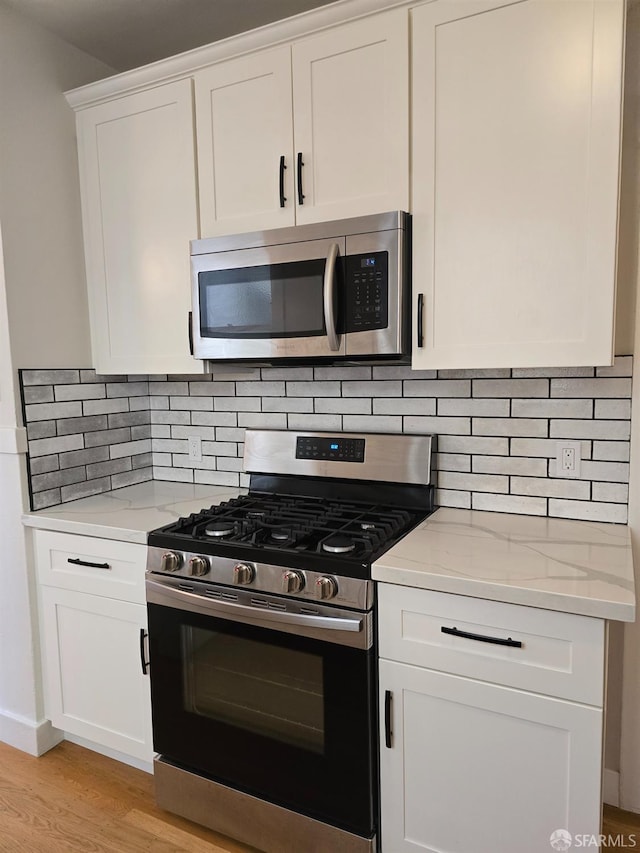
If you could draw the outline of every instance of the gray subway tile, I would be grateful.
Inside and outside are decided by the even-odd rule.
[[[412,380],[406,380],[403,384],[405,397],[469,397],[471,394],[471,381],[467,379],[463,380],[458,379],[444,380],[446,379],[423,380]]]
[[[151,424],[141,424],[143,425],[131,426],[131,439],[134,440],[146,439],[151,438]]]
[[[210,382],[197,381],[189,383],[189,392],[190,396],[204,396],[208,397],[221,396],[235,396],[235,382],[220,381]]]
[[[436,464],[435,466],[437,471],[471,472],[471,463],[472,457],[467,454],[439,453],[436,456]]]
[[[125,398],[114,398],[116,399],[94,400],[83,401],[82,406],[84,415],[95,415],[125,412],[129,412],[129,401]]]
[[[193,412],[191,416],[191,423],[198,426],[202,425],[220,427],[236,427],[238,414],[234,412],[217,412]]]
[[[236,382],[236,394],[240,396],[281,397],[285,394],[285,381],[258,381],[256,382]]]
[[[512,375],[510,368],[486,368],[482,369],[442,369],[438,371],[438,377],[442,379],[465,379],[488,378],[508,378]]]
[[[205,441],[202,444],[202,452],[204,455],[227,456],[237,456],[237,442]]]
[[[373,399],[373,414],[380,415],[401,415],[434,416],[436,413],[436,400],[432,398],[408,398],[393,398]],[[371,405],[371,401],[363,398],[363,402]],[[357,400],[347,400],[344,402],[357,402]]]
[[[346,366],[342,367],[336,366],[329,366],[325,367],[318,367],[314,368],[313,378],[320,381],[345,380],[350,381],[371,380],[372,376],[372,370],[370,366]]]
[[[597,399],[595,402],[595,418],[600,419],[622,419],[631,420],[631,399]]]
[[[131,412],[148,411],[151,407],[151,397],[142,396],[140,397],[133,397],[129,398],[129,407]]]
[[[484,435],[530,437],[548,437],[548,421],[544,419],[522,418],[489,418],[473,417],[472,422],[472,434],[477,435]]]
[[[627,505],[589,501],[576,501],[556,499],[549,499],[549,515],[553,517],[627,524]]]
[[[106,385],[107,397],[112,398],[124,397],[145,396],[149,396],[149,383],[145,381],[139,382],[111,383]]]
[[[90,416],[75,418],[62,419],[57,421],[57,431],[58,435],[78,433],[88,433],[107,428],[107,418],[104,414],[103,415]]]
[[[441,435],[446,434],[462,436],[471,434],[471,419],[462,417],[458,418],[454,417],[432,417],[404,416],[403,431],[413,433],[425,433]]]
[[[511,454],[514,456],[556,458],[558,450],[558,439],[514,438],[511,441]],[[581,455],[582,459],[588,459],[591,455],[591,443],[587,439],[581,442]]]
[[[630,436],[630,421],[594,420],[590,421],[582,420],[565,420],[557,419],[550,421],[550,437],[555,438],[584,439],[596,439],[627,440]]]
[[[509,439],[502,437],[466,436],[453,435],[443,435],[438,437],[438,448],[440,452],[461,453],[507,456],[509,453]]]
[[[600,461],[581,461],[580,477],[586,479],[611,482],[625,483],[629,482],[630,467],[628,463],[622,462]]]
[[[268,381],[310,381],[314,379],[313,367],[269,367],[261,369],[261,378]]]
[[[510,409],[510,400],[503,398],[492,399],[488,398],[445,398],[437,399],[437,412],[439,416],[463,416],[508,417]]]
[[[259,412],[261,409],[261,397],[216,397],[214,400],[214,407],[215,411],[250,412]]]
[[[68,451],[72,451],[83,447],[83,436],[75,434],[64,436],[47,438],[33,441],[29,441],[29,452],[30,456],[41,456]]]
[[[33,511],[41,510],[51,506],[57,505],[61,503],[61,495],[59,487],[54,489],[32,494],[31,502]]]
[[[547,498],[511,495],[502,495],[486,493],[472,493],[472,508],[476,510],[543,516],[547,515]]]
[[[510,490],[512,494],[526,495],[539,497],[589,500],[590,495],[590,483],[581,480],[561,478],[563,479],[524,477],[513,476],[510,482]]]
[[[221,471],[240,472],[243,470],[243,458],[225,457],[222,456],[217,458],[217,470]]]
[[[168,381],[162,382],[158,382],[150,381],[148,387],[147,394],[151,395],[186,396],[189,394],[189,383],[185,381],[183,382],[172,382]]]
[[[78,417],[82,416],[82,404],[79,402],[67,402],[57,403],[44,403],[25,406],[25,414],[27,422],[72,417]]]
[[[410,366],[401,366],[382,365],[380,366],[374,366],[372,374],[373,379],[387,380],[391,379],[400,380],[424,380],[437,378],[437,370],[412,370]]]
[[[171,428],[171,439],[187,439],[190,437],[199,437],[203,440],[209,440],[213,441],[215,438],[215,427],[192,425],[194,426],[176,425]]]
[[[169,398],[169,407],[174,410],[213,410],[213,397],[193,397],[189,396],[183,397],[177,397],[173,396]]]
[[[302,397],[297,398],[287,397],[282,398],[274,397],[266,397],[262,399],[262,411],[267,412],[281,412],[292,413],[296,412],[309,413],[314,412],[314,401],[312,398]],[[315,402],[315,411],[321,411],[318,407],[318,399]],[[339,401],[342,398],[331,398]]]
[[[387,397],[402,397],[402,381],[371,380],[373,381],[346,381],[342,383],[342,395],[345,397],[361,397],[372,398]]]
[[[335,397],[341,395],[340,381],[313,381],[309,382],[301,381],[286,382],[286,395],[293,397]]]
[[[629,355],[627,356],[616,356],[612,366],[600,367],[596,368],[596,377],[632,377],[633,361],[633,356]]]
[[[527,398],[531,397],[542,398],[549,396],[549,380],[544,378],[523,379],[473,379],[472,393],[474,397],[522,397]]]
[[[149,413],[144,411],[132,412],[117,413],[108,415],[108,425],[109,429],[136,426],[148,424],[151,422]]]
[[[319,430],[342,431],[342,416],[338,414],[314,414],[292,413],[288,415],[288,428],[295,430],[308,430],[310,431]],[[345,426],[345,430],[350,428]]]
[[[72,401],[92,399],[100,399],[106,396],[104,384],[74,384],[70,385],[55,385],[55,397],[56,401]]]
[[[343,427],[345,431],[360,432],[377,432],[402,433],[402,416],[376,415],[343,415]]]
[[[42,456],[33,458],[29,458],[29,468],[31,476],[58,470],[59,468],[59,459],[57,454],[47,456]]]
[[[25,405],[39,403],[53,402],[54,400],[53,386],[49,385],[44,386],[39,386],[23,387],[23,398]]]
[[[534,458],[511,456],[507,457],[497,456],[482,456],[474,455],[472,459],[472,469],[474,473],[503,474],[530,477],[544,477],[547,472],[547,461],[543,458]]]
[[[153,469],[153,479],[162,481],[185,482],[191,483],[194,482],[193,469],[179,469],[171,467],[158,465],[154,464]]]
[[[477,474],[462,472],[457,472],[441,471],[438,475],[438,486],[441,488],[447,488],[457,490],[480,491],[503,493],[509,492],[509,477],[500,475]]]
[[[622,503],[627,504],[629,495],[629,486],[625,483],[615,483],[603,482],[605,483],[594,482],[592,485],[592,500],[602,502]]]
[[[209,456],[197,461],[190,459],[187,455],[179,454],[172,454],[172,464],[174,468],[206,469],[211,470],[216,470],[216,458]]]
[[[576,418],[587,419],[593,417],[593,400],[589,399],[512,399],[511,404],[511,415],[515,418],[528,417],[541,418]]]
[[[372,412],[372,400],[368,398],[329,397],[331,398],[318,398],[312,401],[312,410],[317,414],[365,414],[370,415]],[[296,398],[302,401],[309,398]],[[395,400],[396,403],[400,401]]]
[[[251,428],[264,429],[287,429],[287,415],[284,413],[262,413],[242,412],[238,414],[238,426]]]
[[[76,383],[80,381],[79,370],[65,370],[47,369],[35,370],[30,369],[22,371],[22,382],[24,386],[41,385],[53,385],[61,383]]]
[[[215,471],[195,470],[195,482],[201,484],[216,485],[234,487],[239,487],[239,474],[234,472],[223,472]]]
[[[619,461],[624,462],[629,461],[630,453],[630,441],[594,441],[592,457],[594,460],[611,461]]]
[[[231,441],[244,442],[245,433],[244,429],[224,427],[217,427],[215,431],[215,439],[222,441]]]
[[[56,425],[56,421],[37,421],[32,423],[27,423],[26,429],[27,431],[27,437],[29,441],[40,439],[49,438],[57,435]]]
[[[169,410],[169,396],[154,396],[149,398],[150,405],[149,406],[150,410]]]
[[[612,398],[625,398],[631,396],[631,378],[596,378],[594,379],[551,379],[551,397]]]
[[[186,425],[191,423],[191,416],[189,411],[179,411],[171,410],[169,411],[151,411],[151,423],[154,424]]]
[[[471,493],[467,491],[463,491],[447,489],[436,488],[435,495],[435,502],[437,506],[465,509],[471,509]]]

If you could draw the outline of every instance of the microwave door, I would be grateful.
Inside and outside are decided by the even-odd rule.
[[[340,334],[342,289],[341,278],[345,239],[338,238],[198,255],[192,256],[192,284],[194,315],[194,353],[196,357],[214,360],[267,361],[282,358],[337,358],[345,355],[344,335]]]

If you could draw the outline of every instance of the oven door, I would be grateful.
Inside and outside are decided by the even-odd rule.
[[[210,585],[184,584],[176,579],[147,580],[154,749],[174,763],[223,784],[368,838],[374,833],[377,797],[374,652],[372,648],[371,614],[353,613],[320,605],[317,609],[331,616],[281,612],[264,606],[268,596],[260,596],[261,606],[250,605],[251,593],[226,588],[212,589]],[[285,600],[275,596],[271,603],[281,607]]]
[[[277,358],[340,357],[345,355],[344,335],[340,334],[344,311],[342,304],[342,259],[345,253],[345,238],[339,238],[196,255],[192,255],[193,339],[194,356],[205,359],[266,360]]]

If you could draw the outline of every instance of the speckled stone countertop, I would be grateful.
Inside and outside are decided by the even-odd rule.
[[[146,544],[148,532],[172,522],[180,517],[235,497],[244,491],[235,488],[157,481],[151,481],[126,487],[102,494],[66,503],[43,510],[24,514],[22,520],[26,526],[55,531],[79,534]]]
[[[479,511],[440,508],[373,564],[373,578],[379,581],[621,621],[635,621],[635,587],[630,532],[627,526],[611,524]]]

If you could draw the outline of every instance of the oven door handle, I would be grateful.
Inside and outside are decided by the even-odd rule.
[[[339,351],[340,345],[336,329],[335,302],[336,266],[339,250],[339,244],[333,243],[330,247],[327,257],[325,267],[323,287],[324,311],[324,317],[329,347],[330,351]]]
[[[235,614],[239,617],[250,617],[252,621],[267,627],[274,623],[282,625],[310,627],[325,630],[356,632],[362,631],[363,625],[362,619],[355,618],[329,617],[290,613],[248,606],[213,598],[186,590],[168,586],[158,581],[146,579],[147,601],[151,603],[175,607],[185,610],[193,610],[195,604],[200,611],[210,615],[233,619]]]

